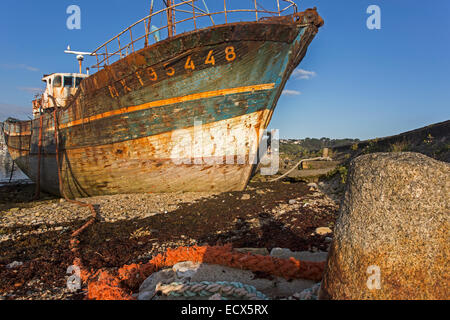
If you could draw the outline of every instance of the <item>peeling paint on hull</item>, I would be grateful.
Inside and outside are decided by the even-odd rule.
[[[180,35],[143,49],[111,65],[82,81],[78,97],[70,107],[58,111],[59,147],[63,185],[59,187],[54,134],[55,126],[52,114],[43,115],[43,130],[41,166],[40,171],[42,189],[57,194],[63,189],[68,197],[80,197],[121,193],[191,191],[227,191],[244,189],[252,171],[254,154],[261,139],[261,130],[267,128],[279,97],[289,76],[305,55],[307,47],[317,32],[317,27],[312,24],[307,26],[295,24],[259,23],[228,24]],[[38,167],[39,118],[32,121],[6,121],[4,131],[10,154],[19,166],[31,179],[36,180]],[[245,163],[227,163],[226,156],[246,159]],[[247,142],[234,149],[233,142]],[[194,122],[201,122],[201,127],[194,127]]]

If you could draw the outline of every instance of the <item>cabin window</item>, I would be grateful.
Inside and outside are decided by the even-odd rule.
[[[64,87],[73,87],[73,77],[68,76],[64,76]]]
[[[78,78],[77,76],[75,83],[75,87],[78,88],[80,84],[83,79],[84,78]]]
[[[62,80],[61,76],[55,76],[54,79],[53,83],[53,87],[61,87],[62,83]]]

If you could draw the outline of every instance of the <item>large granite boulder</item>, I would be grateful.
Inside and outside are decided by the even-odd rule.
[[[336,225],[319,296],[320,299],[450,299],[449,239],[450,189],[450,164],[438,161],[417,153],[380,153],[361,156],[351,162],[345,197],[341,205],[340,214]]]

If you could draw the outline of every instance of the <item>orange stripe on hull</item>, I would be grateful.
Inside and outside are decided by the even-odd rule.
[[[86,118],[77,120],[60,125],[61,129],[74,126],[108,117],[147,109],[157,107],[173,104],[214,97],[248,92],[266,90],[270,90],[274,88],[275,84],[273,82],[268,84],[264,84],[249,86],[218,90],[198,93],[184,96],[160,100],[147,103],[140,105],[127,107],[112,111],[107,112]]]
[[[111,111],[96,115],[90,117],[72,121],[67,123],[62,123],[59,125],[59,129],[63,129],[71,127],[113,116],[158,107],[173,104],[220,96],[257,91],[270,90],[275,87],[275,83],[269,83],[267,84],[263,84],[233,88],[210,91],[193,94],[184,96],[154,101],[140,105],[127,107]],[[31,135],[31,132],[25,132],[21,133],[11,133],[10,136],[24,136]],[[44,131],[53,131],[54,127],[49,127]]]

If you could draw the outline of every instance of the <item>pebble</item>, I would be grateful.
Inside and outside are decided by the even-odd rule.
[[[7,265],[6,264],[6,268],[10,269],[14,269],[19,267],[23,265],[23,263],[21,262],[15,261],[11,263]]]
[[[251,198],[249,194],[244,194],[241,198],[241,200],[249,200]]]
[[[321,284],[319,283],[318,283],[313,286],[313,287],[306,289],[299,293],[295,293],[293,296],[294,299],[299,300],[318,300],[318,296]]]
[[[184,261],[186,262],[182,262],[175,264],[172,268],[172,269],[176,274],[179,278],[191,278],[197,271],[201,263],[197,263],[189,261]]]
[[[294,199],[290,199],[292,200],[289,200],[289,204],[292,205],[297,203],[298,202]]]
[[[326,227],[320,227],[315,230],[315,232],[316,234],[321,235],[326,235],[332,233],[332,230],[330,228]]]

